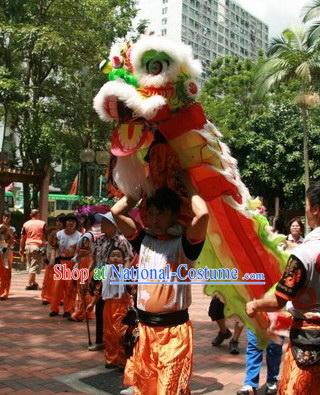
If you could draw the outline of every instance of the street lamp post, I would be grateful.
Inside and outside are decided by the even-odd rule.
[[[90,148],[86,148],[80,152],[81,167],[80,176],[80,191],[86,196],[92,195],[96,195],[97,187],[97,167],[107,165],[109,160],[109,155],[110,155],[108,151],[95,151]]]

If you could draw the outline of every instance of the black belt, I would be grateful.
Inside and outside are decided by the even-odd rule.
[[[152,313],[137,309],[138,315],[138,320],[142,323],[151,326],[163,326],[168,327],[180,325],[186,323],[189,319],[188,309],[167,313]]]

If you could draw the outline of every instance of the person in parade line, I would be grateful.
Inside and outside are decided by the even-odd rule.
[[[128,388],[121,393],[147,394],[151,395],[162,394],[190,394],[189,383],[192,367],[193,345],[192,325],[189,319],[188,308],[191,303],[191,287],[184,284],[179,285],[177,277],[172,275],[169,281],[175,283],[165,285],[160,282],[153,284],[138,284],[137,297],[137,303],[139,338],[134,348],[132,356],[126,365],[124,383]],[[126,195],[114,205],[111,210],[119,228],[130,241],[139,256],[138,270],[149,269],[164,270],[168,263],[171,273],[181,264],[187,264],[187,268],[193,266],[203,247],[209,217],[206,204],[197,194],[190,197],[193,216],[192,220],[184,230],[177,232],[177,223],[181,202],[179,196],[171,189],[164,187],[157,190],[146,200],[147,220],[148,229],[141,229],[127,214],[130,208],[136,206],[136,201]],[[127,367],[131,367],[129,373]]]
[[[10,212],[5,212],[2,216],[2,222],[0,225],[0,300],[4,300],[8,299],[10,289],[11,281],[11,276],[13,260],[13,248],[16,241],[16,232],[15,228],[11,224],[11,216]]]
[[[53,290],[51,300],[50,311],[49,316],[53,317],[59,315],[59,306],[61,301],[63,300],[64,308],[63,318],[69,318],[74,310],[76,295],[76,284],[74,280],[70,279],[62,279],[62,271],[67,269],[72,270],[74,263],[72,259],[76,253],[76,248],[82,234],[77,230],[78,220],[73,214],[69,214],[64,217],[64,229],[58,231],[56,235],[58,242],[58,255],[55,261],[56,263],[54,269],[56,272],[59,267],[59,274],[56,279],[54,278]]]
[[[55,226],[47,231],[47,238],[46,259],[45,261],[47,265],[45,270],[43,282],[41,296],[43,306],[51,303],[50,302],[53,290],[54,280],[53,278],[54,274],[54,268],[55,260],[57,256],[58,249],[58,245],[57,232],[63,229],[64,225],[63,221],[65,214],[61,214],[56,217]]]
[[[42,267],[43,255],[42,250],[41,250],[45,243],[46,229],[46,223],[40,219],[40,213],[38,209],[33,209],[30,215],[31,219],[23,224],[20,241],[20,255],[23,256],[25,252],[26,258],[27,270],[29,274],[29,283],[26,287],[26,290],[38,290],[39,286],[36,282],[36,275],[40,273]]]
[[[218,296],[214,296],[211,301],[209,308],[208,314],[212,321],[216,321],[219,328],[219,331],[216,337],[213,339],[212,344],[214,346],[220,346],[224,340],[231,338],[229,345],[229,350],[230,354],[236,355],[240,353],[239,346],[239,338],[242,332],[244,325],[238,321],[235,322],[234,333],[232,334],[230,330],[226,325],[226,321],[224,315],[224,304]]]
[[[92,229],[95,222],[95,218],[93,214],[89,214],[84,216],[84,220],[82,224],[85,231],[82,235],[78,243],[76,256],[73,259],[75,263],[74,268],[76,267],[79,269],[90,269],[93,261],[94,243],[95,236]],[[78,321],[84,321],[86,313],[86,308],[91,302],[91,297],[89,293],[88,284],[88,279],[85,284],[81,284],[81,280],[79,278],[77,281],[77,292],[75,309],[69,320],[77,322]],[[92,318],[90,314],[90,318]]]
[[[100,281],[96,283],[95,294],[91,303],[88,307],[88,311],[92,311],[94,306],[101,296],[104,301],[103,319],[105,354],[105,368],[119,367],[123,369],[126,362],[126,357],[123,342],[124,336],[128,327],[121,322],[125,318],[132,303],[131,297],[127,291],[126,286],[122,284],[110,284],[110,280],[112,271],[111,265],[118,267],[121,264],[125,266],[126,262],[125,253],[118,247],[112,247],[107,258],[107,264],[103,266],[104,278]]]
[[[304,237],[303,239],[304,231],[304,226],[302,222],[299,217],[294,217],[296,218],[291,219],[289,223],[289,233],[287,237],[287,241],[288,249],[292,250],[300,244],[303,243]]]
[[[126,263],[130,262],[133,256],[132,247],[125,237],[120,233],[111,212],[104,214],[95,214],[96,221],[101,223],[101,235],[94,241],[93,264],[90,270],[91,274],[91,282],[90,286],[91,290],[91,296],[94,296],[95,281],[92,276],[93,270],[101,268],[106,264],[109,251],[113,248],[118,248],[125,252]],[[103,320],[104,300],[100,297],[97,301],[95,306],[96,328],[96,340],[94,345],[88,347],[88,351],[96,351],[104,349],[103,336]]]
[[[290,311],[293,319],[290,329],[290,342],[284,358],[284,365],[278,388],[278,395],[287,395],[318,394],[320,386],[320,280],[320,181],[310,186],[306,193],[306,215],[311,231],[300,245],[293,250],[290,256],[286,267],[281,278],[277,284],[274,295],[251,301],[247,303],[246,309],[249,316],[253,316],[260,311],[278,311],[289,301],[293,302]]]

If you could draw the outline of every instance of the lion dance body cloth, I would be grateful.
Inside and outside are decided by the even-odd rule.
[[[281,240],[267,231],[268,221],[253,209],[252,199],[249,192],[241,180],[237,166],[237,161],[232,157],[228,148],[221,140],[221,134],[206,118],[201,105],[196,100],[198,89],[196,80],[202,72],[200,62],[193,58],[191,47],[182,44],[178,45],[164,38],[153,36],[143,36],[135,43],[116,44],[111,48],[109,62],[105,61],[100,67],[108,79],[94,99],[94,107],[102,120],[116,122],[112,138],[111,152],[117,158],[113,173],[114,181],[123,193],[139,198],[142,190],[146,197],[151,191],[166,185],[178,193],[183,203],[179,221],[186,224],[191,216],[188,197],[190,190],[200,195],[207,203],[210,213],[210,220],[206,241],[198,263],[199,267],[217,268],[238,268],[240,281],[245,273],[264,273],[265,285],[235,285],[219,286],[212,284],[205,286],[205,294],[221,293],[226,301],[226,317],[237,314],[247,327],[253,329],[259,338],[265,340],[266,317],[261,315],[253,319],[245,314],[245,303],[254,298],[259,298],[278,281],[287,258],[278,246]],[[143,221],[143,208],[140,216]]]

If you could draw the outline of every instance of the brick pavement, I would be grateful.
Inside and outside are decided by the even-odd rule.
[[[75,323],[67,321],[60,316],[51,318],[48,316],[49,308],[41,304],[39,291],[25,291],[27,277],[25,272],[14,272],[13,277],[11,294],[9,300],[0,302],[0,394],[57,394],[61,393],[76,394],[89,393],[89,388],[80,391],[71,386],[72,380],[67,379],[61,383],[61,377],[73,377],[98,368],[98,371],[103,372],[103,353],[87,352],[86,328],[84,323]],[[194,326],[195,338],[194,366],[191,386],[193,394],[233,395],[243,382],[245,337],[243,334],[240,341],[242,352],[239,356],[233,356],[227,353],[227,344],[217,348],[211,347],[211,340],[217,331],[207,315],[210,299],[203,294],[200,286],[193,286],[193,303],[191,309],[191,317]],[[90,393],[107,393],[92,389]],[[90,330],[94,335],[94,325],[92,321]],[[265,368],[263,368],[262,379],[265,379]],[[108,372],[108,377],[112,376],[114,372]],[[42,283],[42,274],[39,278],[39,283]]]

